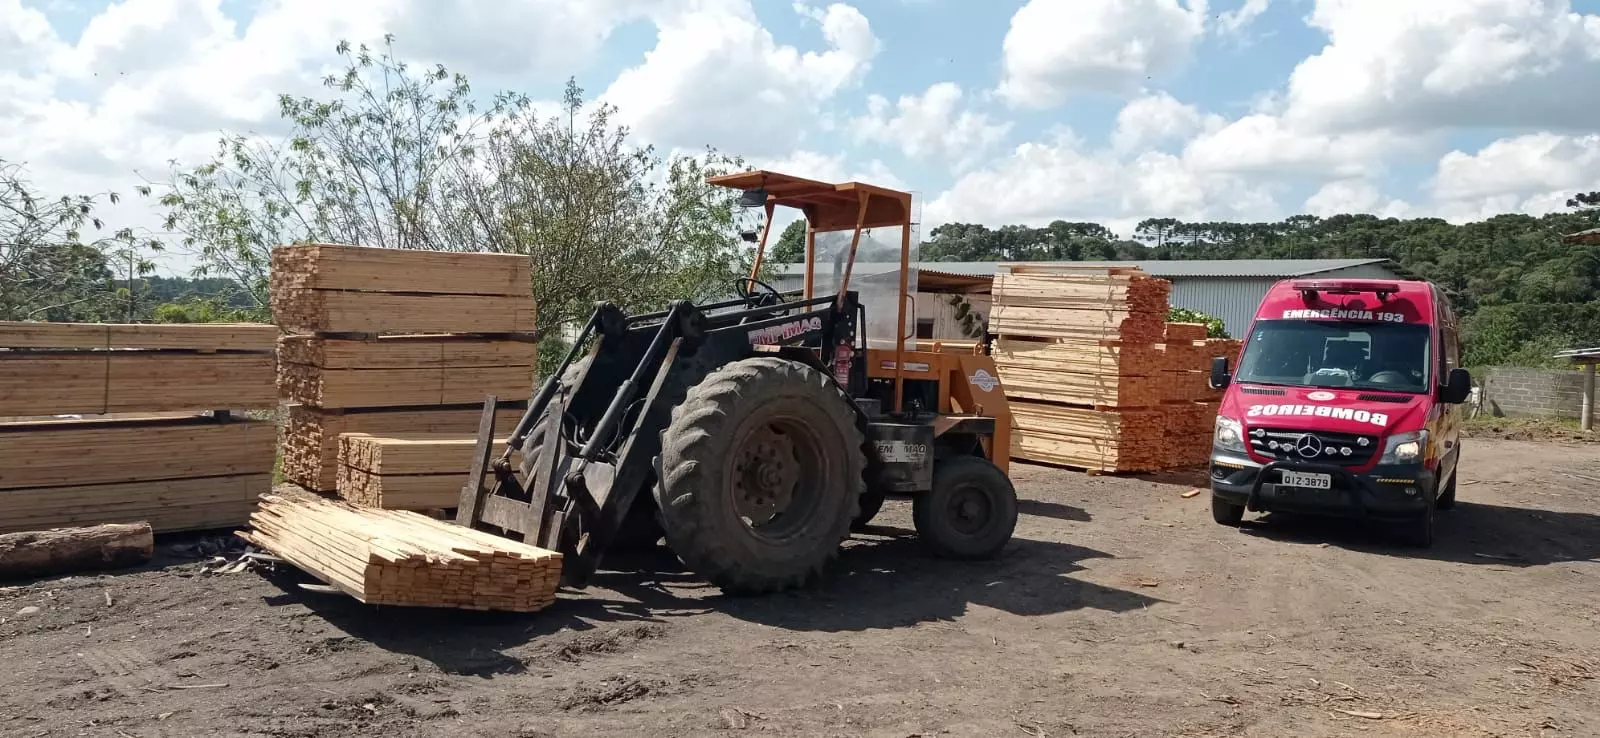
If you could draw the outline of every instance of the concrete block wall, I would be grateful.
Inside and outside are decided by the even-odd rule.
[[[1491,415],[1515,417],[1549,417],[1578,420],[1580,414],[1583,373],[1576,370],[1550,370],[1502,367],[1489,368],[1483,380],[1484,407]]]

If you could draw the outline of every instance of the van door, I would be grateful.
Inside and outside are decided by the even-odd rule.
[[[1466,410],[1465,404],[1441,404],[1436,407],[1438,441],[1440,452],[1440,465],[1438,471],[1438,480],[1441,487],[1454,477],[1460,456],[1460,433]],[[1436,313],[1439,319],[1439,375],[1436,383],[1441,384],[1448,379],[1450,371],[1460,366],[1460,348],[1459,331],[1455,315],[1443,295],[1436,295],[1438,306]]]

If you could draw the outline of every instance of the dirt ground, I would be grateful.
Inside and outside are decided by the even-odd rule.
[[[929,559],[910,532],[909,505],[891,502],[875,532],[851,541],[832,580],[817,590],[756,599],[729,599],[674,568],[668,556],[626,563],[544,613],[521,616],[367,608],[341,596],[301,591],[293,577],[211,573],[196,557],[207,538],[167,541],[161,561],[140,572],[55,579],[0,590],[0,736],[690,736],[735,734],[829,736],[1591,736],[1600,728],[1600,446],[1485,439],[1467,441],[1459,508],[1440,517],[1438,545],[1426,552],[1401,548],[1380,532],[1322,520],[1255,518],[1239,531],[1211,523],[1205,495],[1183,499],[1194,479],[1136,480],[1019,465],[1014,474],[1024,502],[1015,541],[998,562],[954,564]]]

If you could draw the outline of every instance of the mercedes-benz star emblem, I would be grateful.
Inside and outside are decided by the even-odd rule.
[[[1302,457],[1309,458],[1313,458],[1319,456],[1323,453],[1323,445],[1321,441],[1313,435],[1308,434],[1303,436],[1295,443],[1295,449]]]

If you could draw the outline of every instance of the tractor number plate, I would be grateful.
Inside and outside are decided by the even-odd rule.
[[[1308,489],[1315,489],[1324,490],[1331,489],[1331,475],[1327,474],[1299,472],[1285,470],[1281,472],[1280,484],[1284,486]]]
[[[902,440],[880,440],[875,442],[880,459],[886,463],[910,463],[921,464],[926,458],[928,450],[926,444],[910,442]]]

